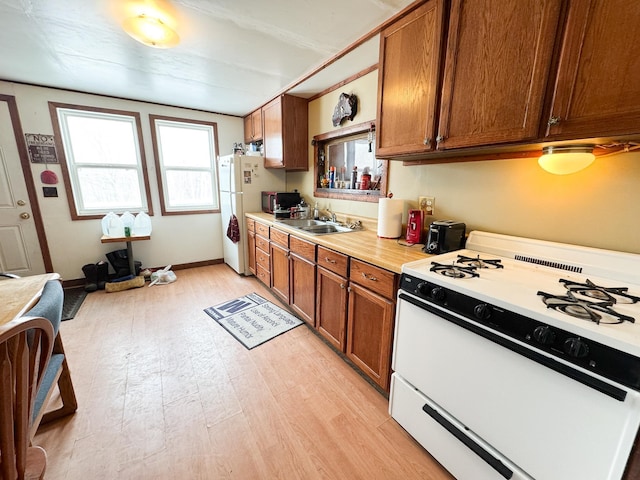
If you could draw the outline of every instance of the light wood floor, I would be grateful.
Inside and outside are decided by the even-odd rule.
[[[304,325],[249,351],[203,312],[204,308],[254,291],[278,303],[255,278],[242,278],[224,264],[178,271],[175,284],[141,288],[115,293],[96,292],[88,295],[75,319],[63,323],[61,329],[80,409],[75,415],[41,427],[33,442],[48,452],[47,480],[124,479],[440,479],[452,479],[387,413],[388,401]]]

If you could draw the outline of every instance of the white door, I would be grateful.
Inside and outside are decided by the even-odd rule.
[[[8,103],[0,98],[0,271],[15,273],[21,276],[27,276],[46,272],[42,254],[27,190],[24,178],[10,114]]]

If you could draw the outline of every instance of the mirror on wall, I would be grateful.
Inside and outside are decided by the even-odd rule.
[[[318,197],[377,202],[380,197],[385,197],[387,192],[387,180],[388,160],[377,159],[375,155],[375,122],[365,122],[315,136],[313,140],[315,165],[315,179],[314,196]]]

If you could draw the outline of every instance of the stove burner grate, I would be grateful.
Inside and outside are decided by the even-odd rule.
[[[476,268],[475,266],[464,266],[453,264],[449,264],[451,265],[437,263],[432,261],[430,271],[436,272],[442,275],[447,276],[453,278],[464,278],[479,277],[479,273],[475,272]]]
[[[574,294],[572,290],[567,287],[566,295],[555,295],[540,291],[536,294],[543,297],[543,301],[547,307],[574,317],[582,319],[589,320],[598,324],[618,324],[627,321],[631,323],[636,323],[634,318],[620,313],[614,310],[615,298],[611,297],[607,300],[601,301],[582,300],[577,298]],[[566,285],[570,284],[574,286],[577,285],[565,280],[559,280]],[[588,289],[592,289],[596,286],[589,281]],[[593,298],[601,299],[601,297],[589,296]],[[600,313],[608,315],[603,317]]]
[[[458,255],[457,259],[457,263],[459,263],[478,268],[494,268],[492,269],[505,268],[502,264],[500,259],[482,259],[479,254],[476,258],[462,255]]]
[[[589,298],[593,298],[597,300],[615,303],[636,303],[640,301],[640,297],[635,296],[628,293],[628,288],[624,287],[608,287],[598,286],[588,279],[583,283],[576,282],[564,279],[560,279],[559,282],[563,283],[566,289],[570,292],[574,292]]]

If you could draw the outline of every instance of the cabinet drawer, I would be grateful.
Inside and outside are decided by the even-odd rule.
[[[255,232],[260,235],[266,238],[269,238],[269,226],[258,222],[255,222]]]
[[[298,238],[294,236],[290,236],[289,241],[289,247],[291,252],[296,254],[301,257],[309,260],[315,263],[316,259],[316,246],[314,243]]]
[[[256,264],[260,266],[268,272],[270,272],[270,254],[258,248],[256,250]]]
[[[270,274],[269,270],[265,269],[261,265],[257,265],[256,270],[256,275],[259,280],[263,282],[266,286],[271,287],[270,279]]]
[[[358,284],[389,299],[394,299],[395,295],[395,291],[396,277],[395,273],[389,271],[369,264],[353,258],[350,258],[350,281]]]
[[[271,241],[276,243],[281,246],[285,248],[289,248],[289,234],[283,232],[276,229],[270,229],[270,237]]]
[[[255,220],[254,220],[250,218],[246,218],[246,221],[247,231],[250,231],[255,232]]]
[[[348,268],[348,256],[320,246],[318,246],[317,264],[333,272],[346,277]]]
[[[270,251],[269,250],[269,241],[268,239],[258,235],[257,234],[255,238],[256,243],[256,247],[266,252]]]

